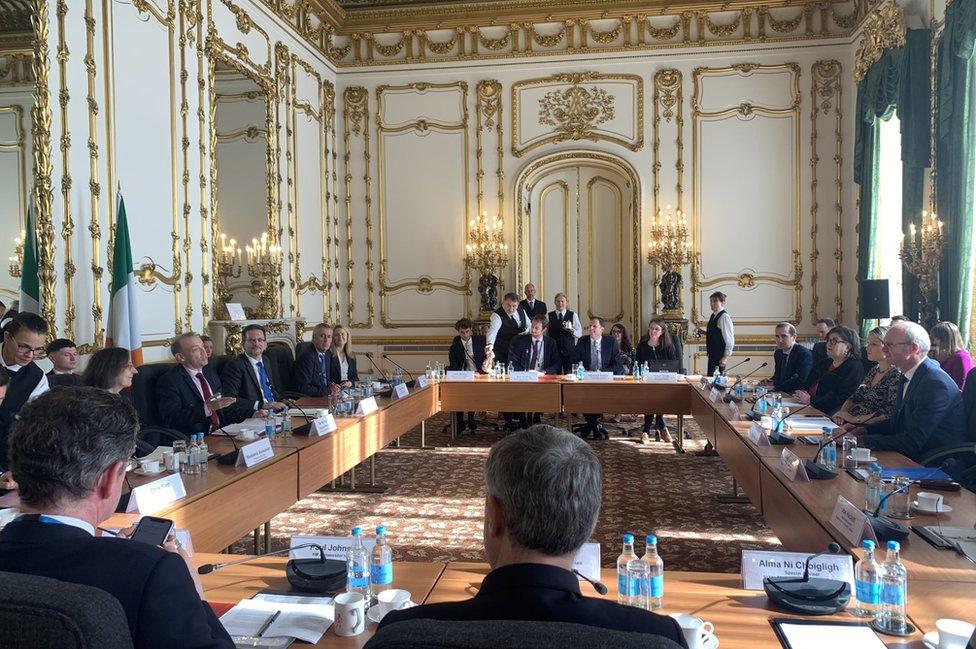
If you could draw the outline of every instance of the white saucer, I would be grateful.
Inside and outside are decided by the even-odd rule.
[[[379,605],[374,605],[368,609],[367,614],[367,619],[375,624],[379,624],[381,620],[378,615],[379,611]],[[409,601],[406,606],[402,607],[405,609],[414,607],[418,605],[415,602]]]
[[[703,634],[703,641],[702,645],[703,649],[717,649],[719,646],[719,640],[715,634],[707,632]]]
[[[929,649],[938,649],[939,639],[939,631],[935,630],[924,634],[923,638],[923,642],[925,646]]]
[[[943,502],[941,509],[938,510],[920,507],[917,500],[916,501],[912,501],[912,505],[915,510],[922,513],[934,515],[941,514],[947,514],[952,512],[953,508]]]
[[[873,456],[869,456],[868,458],[860,459],[854,458],[848,454],[847,459],[855,460],[858,463],[865,463],[876,462],[877,458]]]
[[[166,472],[166,469],[162,466],[159,471],[151,472],[145,470],[141,467],[136,467],[138,468],[133,469],[133,473],[144,476],[154,476]]]

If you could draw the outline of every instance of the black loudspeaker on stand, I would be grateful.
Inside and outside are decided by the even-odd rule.
[[[861,317],[864,319],[881,319],[890,317],[889,292],[889,281],[886,279],[861,280]]]

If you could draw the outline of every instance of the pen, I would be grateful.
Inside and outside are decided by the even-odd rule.
[[[98,530],[106,534],[116,537],[118,536],[118,533],[101,527],[97,527]]]
[[[263,635],[279,616],[282,610],[278,610],[264,623],[256,635],[256,637],[262,637]]]

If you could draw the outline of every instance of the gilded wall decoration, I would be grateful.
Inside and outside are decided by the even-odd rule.
[[[338,150],[336,119],[336,100],[335,85],[325,80],[323,87],[323,107],[325,118],[323,129],[327,134],[328,147],[326,154],[329,162],[326,200],[330,218],[331,228],[328,241],[331,241],[333,253],[330,270],[324,271],[324,278],[328,278],[328,283],[332,290],[331,311],[327,310],[325,314],[326,318],[339,321],[341,315],[340,308],[340,244],[339,227]]]
[[[607,74],[591,71],[575,73],[559,73],[548,77],[523,80],[512,84],[512,152],[517,158],[540,146],[562,142],[586,140],[611,142],[635,151],[643,148],[643,80],[639,75],[621,74]],[[551,127],[550,132],[523,140],[523,133],[528,129],[522,122],[521,103],[526,100],[521,97],[527,90],[552,87],[538,100],[538,125]],[[632,111],[631,137],[624,138],[612,132],[601,129],[601,125],[615,119],[617,112],[624,109],[616,105],[619,100],[629,104]],[[633,95],[630,99],[613,93],[612,89],[629,86]]]
[[[871,66],[880,59],[886,49],[904,46],[907,28],[903,11],[900,5],[894,0],[887,0],[866,16],[862,26],[861,39],[855,52],[854,71],[855,82],[860,82],[864,77]]]
[[[675,187],[676,209],[683,210],[683,148],[684,120],[682,86],[682,75],[680,69],[666,68],[657,71],[654,76],[652,141],[653,209],[655,215],[661,209],[660,192],[660,172],[661,168],[660,143],[661,120],[667,123],[675,120],[675,164],[676,182]],[[657,304],[657,267],[654,271],[653,291],[654,297],[653,304]],[[679,308],[683,305],[679,295]]]
[[[478,215],[484,211],[484,199],[483,130],[495,129],[497,166],[496,170],[497,192],[497,213],[499,217],[503,217],[504,207],[504,143],[502,129],[502,113],[503,109],[502,98],[502,87],[500,82],[496,80],[482,80],[477,84],[476,91],[477,102],[476,117],[476,149],[477,209]]]
[[[84,59],[87,83],[88,123],[89,178],[90,212],[88,229],[91,239],[91,251],[90,268],[92,275],[92,291],[93,343],[88,347],[93,351],[101,348],[104,344],[105,331],[102,325],[102,280],[104,269],[101,263],[102,254],[101,249],[100,203],[101,187],[99,180],[98,116],[99,108],[96,98],[96,82],[95,39],[96,23],[94,15],[93,0],[85,0],[86,52]]]
[[[61,152],[61,180],[60,184],[62,208],[61,227],[64,287],[65,293],[64,336],[71,340],[75,339],[74,328],[75,312],[74,301],[73,280],[77,270],[73,262],[71,241],[74,231],[74,221],[71,203],[71,193],[73,181],[70,171],[70,160],[71,134],[68,116],[70,97],[68,86],[67,62],[70,55],[65,29],[65,20],[68,13],[68,6],[66,0],[58,0],[56,7],[58,47],[57,51],[60,118],[60,129],[59,148]]]
[[[371,192],[368,93],[365,87],[352,86],[345,89],[343,95],[343,135],[346,230],[347,306],[347,322],[351,328],[372,328],[374,320],[374,310],[372,299],[374,289],[373,282],[372,239]],[[365,321],[355,321],[354,276],[353,235],[351,155],[350,140],[353,135],[363,138],[362,156],[365,164],[364,180],[364,197],[365,211],[364,215],[366,258],[365,264],[366,276],[366,301],[367,317]]]
[[[56,309],[55,268],[53,210],[53,167],[51,143],[52,125],[50,86],[50,46],[50,17],[48,0],[37,0],[31,19],[35,35],[33,65],[36,92],[34,105],[31,110],[32,122],[32,148],[34,159],[34,204],[36,208],[36,236],[38,247],[38,257],[42,315],[48,323],[51,337],[57,337]]]
[[[802,280],[803,268],[800,249],[800,114],[802,97],[800,87],[801,67],[795,62],[768,65],[748,62],[721,67],[698,67],[693,70],[692,121],[693,203],[691,211],[695,258],[691,266],[691,289],[692,297],[691,322],[702,327],[706,324],[701,318],[698,307],[702,291],[719,285],[735,283],[741,288],[751,289],[762,282],[793,288],[794,306],[793,322],[800,322],[802,318]],[[759,116],[790,117],[792,125],[792,146],[794,155],[793,200],[793,230],[792,271],[789,276],[768,273],[764,274],[747,271],[741,273],[723,274],[705,278],[701,269],[701,231],[699,210],[701,183],[700,160],[701,126],[704,121],[728,118],[733,115],[746,120]],[[747,100],[736,105],[709,111],[702,110],[701,101],[704,79],[708,77],[746,77],[756,74],[781,74],[785,72],[790,75],[790,103],[785,107],[766,106]],[[776,324],[778,320],[748,321],[752,325]]]

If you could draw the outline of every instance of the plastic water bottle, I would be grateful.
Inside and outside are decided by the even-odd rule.
[[[200,473],[199,460],[199,448],[197,442],[197,438],[196,434],[190,434],[190,443],[187,452],[188,459],[187,464],[187,474],[196,474]]]
[[[644,380],[647,378],[650,373],[649,363],[646,360],[641,367],[641,379]]]
[[[875,559],[874,552],[875,546],[873,540],[865,540],[861,543],[866,555],[856,563],[854,571],[856,589],[855,604],[852,614],[858,617],[873,618],[878,615],[881,603],[881,567]]]
[[[876,463],[872,462],[869,466],[868,471],[866,494],[866,510],[872,512],[877,508],[881,497],[882,488],[881,467]]]
[[[735,395],[738,400],[744,399],[745,393],[745,387],[741,375],[737,375],[735,381],[736,379]]]
[[[720,380],[721,374],[717,365],[713,372],[712,379],[712,386],[721,386],[721,378]]]
[[[509,361],[507,365],[506,372],[506,377],[510,377],[513,372],[515,371],[513,362]]]
[[[645,610],[650,610],[650,584],[651,578],[650,574],[651,566],[641,559],[636,557],[627,562],[627,579],[632,593],[629,599],[629,605]]]
[[[824,465],[831,468],[836,469],[837,465],[837,459],[836,442],[830,441],[832,437],[832,428],[825,426],[822,429],[822,442],[824,445],[821,452],[821,460]]]
[[[623,547],[621,555],[617,558],[618,594],[618,604],[630,604],[632,595],[635,589],[633,588],[634,584],[631,584],[628,572],[628,565],[630,561],[637,558],[634,548],[634,538],[633,534],[627,533],[622,536]]]
[[[387,542],[385,526],[379,526],[375,528],[376,538],[376,543],[371,552],[369,577],[370,585],[370,593],[373,600],[377,598],[379,593],[391,588],[393,580],[393,567],[392,550]]]
[[[435,375],[429,360],[426,365],[425,375],[428,380],[433,380]]]
[[[180,439],[173,440],[172,446],[174,455],[174,463],[178,468],[179,472],[183,473],[187,472],[188,467],[187,464],[188,460],[187,455],[187,441]]]
[[[368,601],[370,586],[368,558],[367,553],[362,541],[362,529],[357,526],[352,529],[353,542],[346,554],[347,574],[347,592],[357,592],[362,594]]]
[[[907,571],[899,559],[900,545],[897,541],[887,541],[887,556],[881,568],[881,601],[880,626],[885,629],[897,633],[903,633],[906,626],[907,588],[908,584]]]
[[[264,430],[265,434],[269,439],[273,438],[274,434],[274,419],[272,414],[268,410],[264,417]]]
[[[207,473],[209,464],[208,460],[209,454],[209,449],[207,444],[205,441],[205,437],[203,433],[198,434],[198,443],[200,462],[199,461],[200,467],[202,473]]]
[[[581,382],[585,377],[586,372],[584,364],[582,362],[577,365],[577,377]]]
[[[632,378],[636,381],[641,380],[641,373],[640,364],[635,362],[633,366],[632,373]]]
[[[649,571],[649,590],[647,598],[647,610],[657,610],[663,608],[664,584],[664,563],[657,550],[657,537],[654,535],[647,535],[646,540],[646,552],[641,561],[648,565]]]

